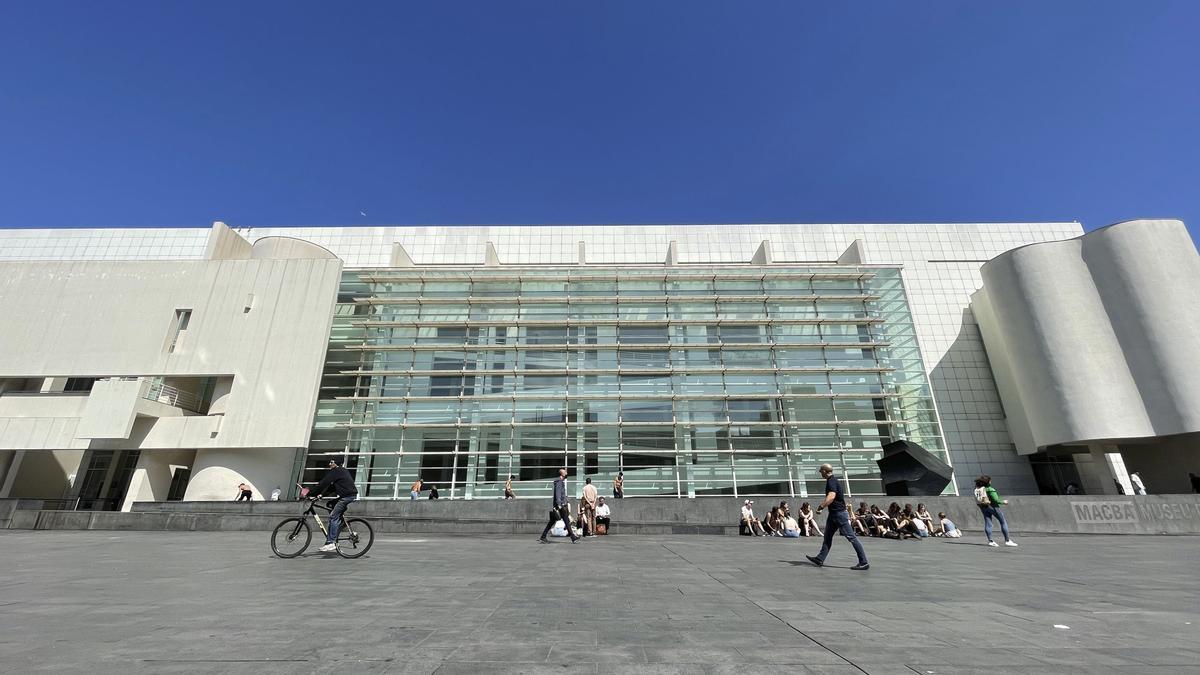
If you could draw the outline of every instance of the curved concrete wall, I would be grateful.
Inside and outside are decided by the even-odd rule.
[[[1071,240],[1034,244],[1004,253],[982,266],[983,288],[971,299],[1005,407],[1011,433],[1021,453],[1028,454],[1054,444],[1145,438],[1200,430],[1200,281],[1200,258],[1183,223],[1175,220],[1140,220],[1116,224]]]

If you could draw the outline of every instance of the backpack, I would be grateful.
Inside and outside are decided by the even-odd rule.
[[[985,487],[977,487],[974,491],[974,496],[976,501],[979,506],[991,506],[991,500]]]

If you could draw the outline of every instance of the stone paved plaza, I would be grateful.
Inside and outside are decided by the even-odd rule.
[[[0,532],[0,672],[272,673],[490,673],[503,672],[686,673],[1157,673],[1196,672],[1200,658],[1200,583],[1195,572],[1200,539],[1193,537],[1074,536],[1022,538],[1019,549],[987,549],[978,535],[957,541],[866,541],[873,569],[851,572],[852,553],[844,540],[836,542],[829,568],[817,569],[802,561],[817,541],[709,536],[616,536],[541,546],[530,536],[381,535],[368,556],[355,562],[313,553],[292,561],[272,557],[266,533]]]

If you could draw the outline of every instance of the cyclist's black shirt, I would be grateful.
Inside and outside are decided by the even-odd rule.
[[[357,496],[358,492],[353,480],[348,470],[343,467],[335,467],[327,472],[316,487],[312,490],[312,495],[321,495],[332,486],[338,497]]]

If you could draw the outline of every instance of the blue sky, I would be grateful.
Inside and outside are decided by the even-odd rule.
[[[349,3],[305,2],[26,2],[7,5],[0,31],[0,227],[204,226],[215,220],[244,225],[774,222],[858,222],[1079,220],[1089,229],[1134,217],[1179,217],[1200,230],[1200,38],[1200,2],[812,2],[799,0],[740,2],[506,2]]]

